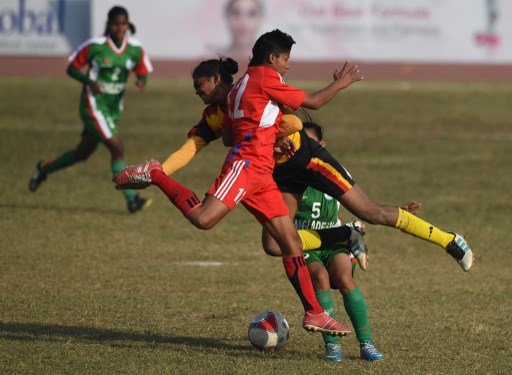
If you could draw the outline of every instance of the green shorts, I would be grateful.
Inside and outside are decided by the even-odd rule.
[[[305,251],[304,254],[307,266],[308,265],[314,262],[318,262],[322,264],[327,269],[332,261],[336,255],[341,254],[345,254],[351,257],[351,253],[346,249],[342,247],[333,248],[321,249]],[[352,273],[354,272],[355,266],[354,258],[352,256]]]
[[[118,134],[116,124],[119,119],[121,114],[121,110],[112,110],[107,103],[103,103],[101,99],[87,94],[83,92],[80,103],[80,114],[84,127],[84,132],[92,136],[96,141],[101,142],[110,139]]]

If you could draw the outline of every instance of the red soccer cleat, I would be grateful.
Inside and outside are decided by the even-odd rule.
[[[344,336],[352,332],[350,328],[342,325],[338,323],[335,319],[331,318],[328,313],[324,311],[323,313],[317,314],[312,314],[307,312],[304,316],[303,323],[303,328],[308,331],[325,333],[330,334],[333,336]]]
[[[162,171],[162,167],[159,161],[154,160],[150,160],[145,163],[133,165],[130,165],[121,170],[113,179],[116,185],[116,189],[143,189],[151,185],[151,172],[154,170],[158,170]]]

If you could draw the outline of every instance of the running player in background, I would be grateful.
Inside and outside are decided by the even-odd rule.
[[[335,335],[343,335],[351,331],[328,316],[317,301],[301,248],[301,242],[281,193],[272,177],[274,166],[274,146],[282,114],[281,104],[296,109],[302,106],[313,109],[319,108],[335,97],[338,92],[361,79],[357,67],[345,65],[344,70],[334,72],[334,82],[312,95],[283,83],[282,76],[288,66],[287,62],[294,41],[290,36],[276,29],[259,37],[253,48],[253,55],[248,70],[230,91],[227,102],[229,117],[223,129],[224,144],[234,146],[227,156],[220,175],[210,188],[203,202],[198,199],[194,192],[170,178],[163,172],[160,163],[153,161],[138,165],[127,167],[116,176],[115,181],[118,188],[135,187],[142,188],[152,184],[158,186],[191,223],[201,229],[210,229],[233,209],[238,203],[242,203],[256,218],[278,243],[283,253],[283,264],[287,275],[301,300],[305,311],[303,326],[306,330],[323,332]]]
[[[331,288],[339,290],[343,298],[345,310],[351,321],[359,342],[361,358],[367,360],[381,360],[385,357],[377,351],[373,343],[370,329],[367,309],[364,297],[361,291],[356,285],[353,278],[353,273],[355,269],[354,257],[345,245],[308,251],[304,255],[311,277],[317,298],[323,309],[328,312],[334,319],[334,303],[330,292]],[[294,218],[296,229],[302,229],[329,228],[341,226],[340,203],[330,196],[318,190],[308,187],[303,194]],[[343,357],[341,347],[337,337],[323,335],[325,346],[325,360],[330,361],[341,361]],[[304,130],[306,134],[325,148],[321,127],[311,122],[304,122]],[[265,248],[266,253],[273,256],[281,256],[281,252],[276,242],[272,240]],[[364,231],[364,225],[360,228]]]
[[[67,74],[83,84],[83,88],[80,101],[80,114],[84,127],[79,144],[73,149],[67,151],[56,159],[37,162],[35,171],[29,182],[29,191],[36,191],[49,174],[72,165],[80,161],[85,161],[96,150],[98,143],[103,143],[111,153],[111,168],[114,176],[126,166],[124,159],[124,146],[118,134],[116,125],[121,115],[123,108],[123,99],[130,70],[136,74],[136,85],[141,92],[147,83],[147,76],[152,70],[151,64],[140,43],[129,35],[135,33],[135,27],[129,20],[128,12],[124,7],[114,6],[108,13],[108,19],[104,36],[91,39],[82,44],[69,58],[70,63],[67,70]],[[129,212],[136,212],[146,207],[151,203],[150,199],[140,197],[134,190],[125,190],[124,194]],[[88,66],[88,75],[82,74],[81,69]]]

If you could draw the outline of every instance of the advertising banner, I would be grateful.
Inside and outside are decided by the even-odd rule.
[[[0,0],[0,55],[44,55],[51,56],[66,55],[89,37],[103,34],[108,11],[114,5],[126,6],[137,29],[135,37],[141,41],[152,59],[187,60],[222,55],[234,57],[241,62],[249,60],[253,43],[264,32],[278,28],[292,35],[297,43],[293,48],[292,58],[299,61],[326,61],[350,59],[373,62],[511,64],[512,60],[512,21],[512,1],[502,0],[222,0],[195,0],[179,1],[157,0]]]
[[[82,41],[90,35],[90,1],[82,0],[0,0],[0,55],[14,55],[65,56]]]

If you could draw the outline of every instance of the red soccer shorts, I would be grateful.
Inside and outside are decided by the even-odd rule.
[[[240,202],[253,214],[260,223],[263,223],[270,219],[280,216],[289,215],[289,211],[281,193],[272,177],[272,173],[264,173],[255,171],[249,167],[250,161],[237,160],[236,161],[224,164],[220,175],[215,181],[208,191],[207,194],[218,199],[230,209],[232,209]]]

